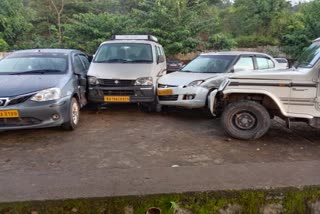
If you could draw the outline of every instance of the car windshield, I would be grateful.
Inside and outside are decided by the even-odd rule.
[[[151,45],[147,44],[135,43],[111,43],[103,45],[99,48],[99,49],[97,54],[94,60],[95,63],[151,63],[153,62],[152,51]]]
[[[309,68],[311,68],[316,64],[320,57],[320,42],[314,42],[310,47],[305,50],[301,56],[296,64],[296,67]]]
[[[68,57],[65,55],[59,55],[55,54],[49,55],[22,55],[18,54],[16,55],[11,55],[5,58],[0,61],[0,75],[29,74],[42,73],[40,74],[64,73],[67,71],[68,65]]]
[[[236,57],[237,56],[227,55],[201,55],[192,61],[184,67],[181,71],[184,72],[205,73],[226,73],[230,65]]]

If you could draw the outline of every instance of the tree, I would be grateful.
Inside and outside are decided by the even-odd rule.
[[[62,45],[63,34],[62,33],[62,25],[61,21],[62,17],[62,14],[64,10],[65,4],[65,0],[48,0],[49,2],[52,6],[55,12],[57,17],[58,35],[59,43],[59,47],[63,46]]]
[[[1,0],[0,3],[0,38],[12,48],[15,48],[17,44],[21,42],[26,38],[32,27],[31,23],[28,20],[27,16],[28,10],[25,10],[23,5],[22,0]]]

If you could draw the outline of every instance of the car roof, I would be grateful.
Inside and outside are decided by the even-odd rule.
[[[312,42],[319,42],[320,41],[320,37],[316,39]]]
[[[13,54],[34,53],[56,53],[65,54],[69,54],[76,51],[78,52],[82,52],[81,51],[73,49],[28,49],[26,50],[20,50],[12,52]]]
[[[262,55],[271,57],[270,56],[270,55],[264,53],[258,52],[241,51],[240,51],[224,51],[220,52],[213,52],[203,53],[200,55],[237,55],[235,56],[242,55]]]

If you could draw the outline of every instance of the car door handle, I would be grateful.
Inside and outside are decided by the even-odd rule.
[[[309,89],[303,89],[293,88],[293,91],[305,91]]]

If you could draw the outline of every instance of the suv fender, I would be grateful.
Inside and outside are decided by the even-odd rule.
[[[221,92],[224,94],[222,95],[227,96],[233,94],[251,94],[267,96],[268,97],[275,103],[282,115],[287,116],[288,116],[288,114],[281,103],[280,99],[278,97],[271,93],[267,91],[263,90],[257,90],[239,89],[227,89]],[[217,100],[216,95],[218,91],[216,92],[213,91],[210,95],[210,112],[214,114],[215,109],[215,105],[217,102]],[[211,100],[214,99],[213,101]]]

